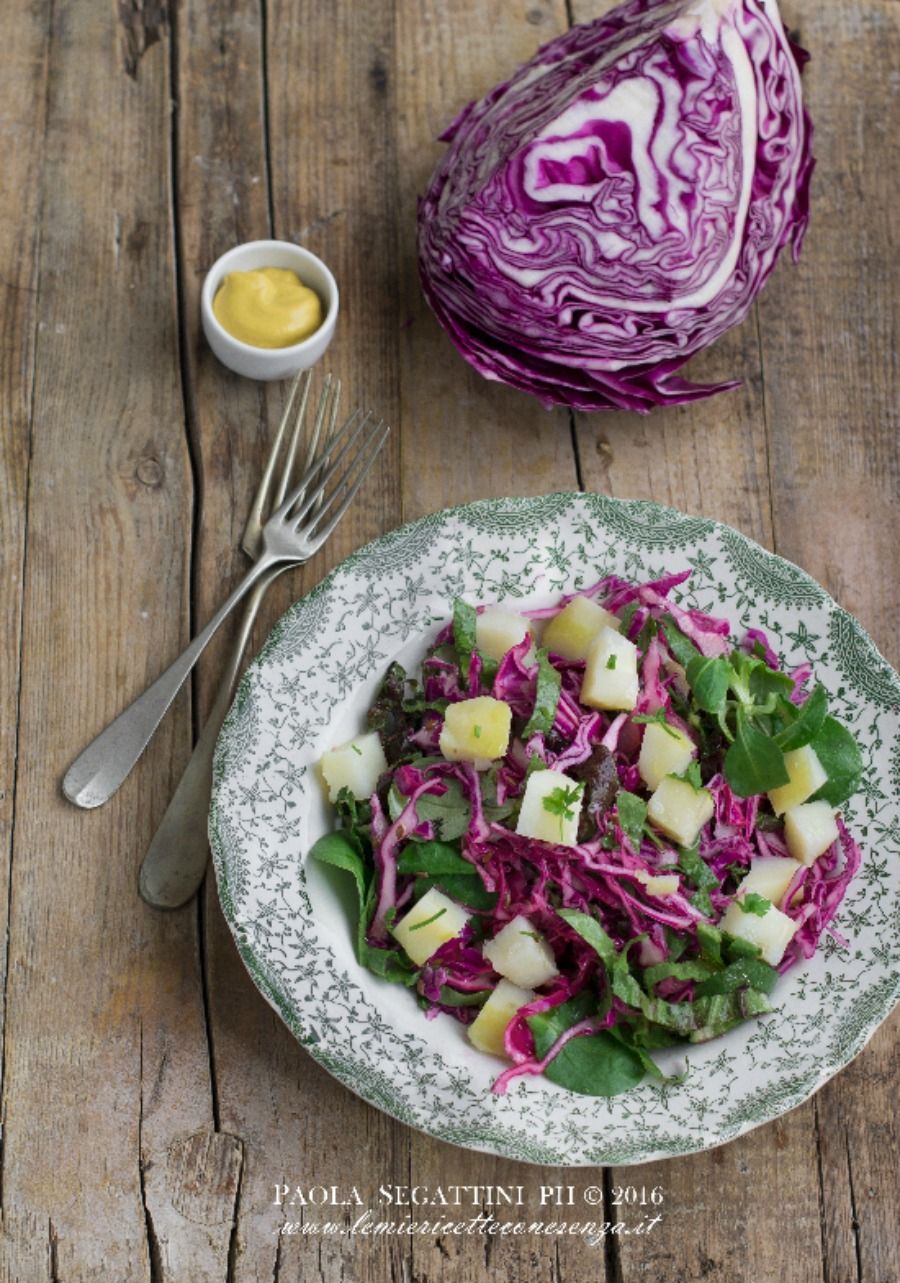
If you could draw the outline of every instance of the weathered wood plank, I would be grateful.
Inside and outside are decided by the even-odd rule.
[[[303,1054],[254,990],[230,943],[210,887],[202,912],[218,1101],[211,1098],[193,909],[162,918],[135,900],[135,869],[190,747],[185,696],[136,773],[108,808],[86,817],[59,801],[55,781],[68,759],[186,641],[191,487],[180,400],[168,196],[168,39],[161,5],[86,6],[57,1],[52,52],[42,267],[34,267],[47,10],[38,4],[6,23],[0,123],[7,146],[0,246],[4,330],[2,396],[4,580],[21,571],[32,366],[36,372],[18,790],[10,925],[0,1280],[120,1278],[225,1282],[230,1254],[234,1280],[469,1280],[507,1278],[692,1280],[886,1283],[898,1273],[891,1121],[897,1083],[890,1028],[808,1106],[712,1154],[617,1173],[666,1187],[668,1215],[653,1237],[608,1251],[530,1239],[493,1246],[451,1238],[406,1245],[279,1239],[274,1187],[280,1181],[525,1184],[534,1216],[539,1183],[596,1184],[599,1173],[543,1171],[455,1150],[394,1125],[339,1086]],[[575,487],[568,419],[483,382],[464,367],[422,303],[414,271],[414,203],[440,150],[433,140],[455,111],[566,24],[564,5],[549,0],[497,18],[479,3],[332,7],[195,0],[177,12],[178,203],[189,426],[203,500],[194,565],[194,620],[207,618],[242,563],[236,547],[281,389],[269,393],[226,374],[205,349],[196,319],[199,284],[213,257],[236,241],[270,233],[260,41],[267,26],[275,233],[306,242],[336,267],[344,310],[330,364],[399,426],[388,455],[326,555],[273,591],[258,631],[347,551],[400,519],[481,496]],[[809,78],[820,158],[813,226],[800,269],[779,268],[758,316],[691,367],[695,374],[744,376],[741,392],[644,420],[611,414],[576,425],[584,484],[622,495],[645,495],[727,520],[810,568],[890,651],[898,602],[884,573],[897,543],[896,423],[891,421],[887,284],[894,251],[888,219],[897,143],[887,129],[891,102],[874,92],[896,68],[896,17],[885,0],[825,11],[797,0],[786,15],[817,54]],[[7,635],[0,659],[0,830],[13,824],[10,788],[18,644]],[[198,676],[198,713],[210,705],[225,636]],[[845,481],[836,522],[833,477]]]
[[[564,5],[538,2],[494,22],[480,3],[401,3],[398,7],[398,132],[400,184],[396,223],[401,265],[401,392],[403,404],[403,500],[405,516],[414,516],[469,499],[510,494],[537,494],[578,487],[568,414],[548,411],[512,390],[487,383],[462,363],[422,300],[415,267],[415,196],[423,190],[442,147],[434,141],[464,103],[486,91],[567,24]],[[496,1239],[451,1236],[415,1239],[411,1246],[407,1278],[473,1283],[487,1279],[605,1279],[604,1248],[587,1246],[583,1240],[529,1235]],[[410,1181],[425,1185],[523,1185],[525,1203],[507,1219],[546,1220],[549,1212],[539,1201],[540,1185],[573,1184],[578,1200],[585,1186],[598,1183],[599,1172],[539,1169],[480,1154],[464,1152],[416,1133],[411,1136]]]
[[[896,1160],[898,1137],[896,1102],[898,1090],[897,1045],[900,1017],[895,1013],[877,1033],[863,1053],[814,1098],[820,1166],[824,1278],[827,1283],[882,1283],[900,1276],[900,1247],[896,1227],[899,1187]]]
[[[1,9],[7,34],[5,74],[0,82],[0,134],[4,142],[6,178],[0,197],[0,434],[0,531],[0,580],[7,594],[0,654],[0,940],[5,941],[0,951],[0,1094],[3,1088],[3,1042],[7,973],[7,932],[11,882],[12,837],[17,759],[19,681],[31,420],[37,314],[36,309],[43,148],[47,90],[47,51],[49,40],[49,4],[37,5],[23,15],[6,2]]]
[[[321,255],[335,271],[342,294],[342,313],[334,345],[322,365],[343,378],[347,410],[360,397],[397,426],[395,313],[391,300],[395,253],[393,241],[392,16],[389,3],[340,10],[309,4],[269,5],[264,22],[257,5],[187,5],[179,18],[179,76],[182,87],[179,135],[179,196],[188,359],[195,453],[203,491],[202,532],[195,572],[197,618],[208,617],[241,561],[234,550],[264,461],[263,440],[281,408],[282,388],[261,399],[257,388],[224,372],[205,349],[197,328],[197,296],[204,272],[217,255],[239,240],[270,234],[299,241]],[[234,1281],[339,1277],[383,1280],[398,1262],[394,1248],[345,1240],[311,1247],[310,1240],[278,1239],[281,1222],[299,1218],[274,1205],[274,1186],[310,1178],[327,1185],[348,1178],[371,1189],[382,1179],[401,1179],[408,1163],[406,1132],[362,1104],[310,1060],[256,992],[235,951],[209,885],[205,916],[209,995],[220,1125],[243,1142],[243,1164],[232,1260]],[[350,550],[398,521],[398,432],[327,549],[308,567],[284,576],[265,602],[256,636],[259,642],[282,610]],[[215,692],[216,655],[199,675],[199,708],[205,712]],[[273,152],[266,156],[263,70],[268,72],[268,110]],[[271,167],[274,223],[270,228],[265,188],[267,165]]]
[[[900,144],[891,120],[896,97],[893,86],[900,64],[900,12],[887,0],[862,0],[854,6],[818,6],[810,0],[792,0],[788,17],[814,55],[805,77],[807,98],[816,128],[812,221],[797,271],[776,276],[760,301],[760,328],[772,449],[772,490],[777,548],[815,575],[871,632],[891,661],[899,663],[900,603],[894,569],[900,537],[900,465],[895,328],[897,237],[895,213]]]
[[[585,487],[625,498],[649,498],[690,513],[726,521],[767,546],[773,545],[768,488],[768,461],[761,377],[755,321],[752,315],[743,326],[689,364],[689,376],[701,381],[740,377],[741,388],[692,405],[659,409],[644,418],[617,412],[592,416],[576,415],[581,470]]]
[[[900,465],[896,368],[896,209],[900,145],[892,121],[900,53],[900,13],[888,0],[869,0],[850,6],[820,6],[809,0],[792,0],[785,17],[814,56],[804,80],[816,131],[812,221],[798,271],[778,274],[759,302],[760,330],[771,446],[771,474],[776,548],[817,577],[842,605],[857,616],[895,666],[899,662],[900,597],[895,566],[900,540]],[[896,1102],[900,1083],[895,1018],[848,1069],[822,1090],[815,1100],[820,1164],[825,1283],[881,1283],[900,1274],[900,1240],[897,1235]]]
[[[132,778],[105,809],[86,815],[61,800],[57,782],[68,761],[185,642],[191,482],[182,424],[169,210],[169,77],[162,10],[104,7],[55,3],[50,47],[32,438],[31,502],[26,564],[19,768],[9,940],[9,1019],[4,1104],[3,1200],[5,1213],[0,1275],[39,1278],[48,1244],[50,1276],[70,1280],[151,1277],[140,1161],[211,1120],[208,1066],[191,915],[153,916],[136,897],[136,865],[188,748],[187,697],[181,700]]]
[[[265,457],[270,402],[278,410],[281,390],[234,376],[214,358],[201,331],[199,298],[205,273],[223,252],[242,242],[272,236],[262,90],[262,19],[258,0],[216,0],[215,4],[191,3],[177,7],[175,32],[177,112],[175,206],[180,253],[179,268],[184,346],[185,398],[202,499],[193,555],[193,612],[199,627],[220,604],[227,583],[235,581],[248,565],[238,546]],[[222,671],[238,620],[228,621],[202,658],[195,683],[199,726],[215,697],[217,675]]]
[[[235,1137],[213,1132],[199,1132],[182,1140],[172,1142],[164,1158],[144,1163],[144,1196],[149,1216],[151,1262],[161,1283],[222,1283],[227,1278],[229,1251],[233,1233],[242,1162],[242,1146]]]
[[[660,1185],[665,1193],[665,1218],[646,1240],[616,1239],[621,1281],[653,1279],[655,1283],[692,1283],[700,1278],[731,1283],[818,1283],[822,1277],[816,1143],[812,1102],[806,1104],[773,1122],[723,1146],[694,1156],[614,1171],[613,1184]]]
[[[538,403],[510,389],[486,382],[463,362],[425,304],[418,282],[415,258],[416,202],[445,146],[436,140],[465,103],[483,94],[566,26],[565,5],[555,0],[541,0],[496,22],[481,3],[398,3],[397,22],[399,44],[397,122],[401,175],[395,214],[402,287],[394,316],[401,343],[404,440],[403,471],[403,511],[408,518],[476,498],[578,489],[567,413],[544,411]]]
[[[58,1277],[56,1266],[57,1241],[53,1224],[44,1216],[22,1207],[5,1208],[0,1226],[0,1244],[3,1250],[0,1254],[0,1283],[53,1283]]]
[[[610,1172],[610,1184],[640,1183],[665,1189],[668,1211],[649,1239],[616,1239],[611,1253],[624,1282],[649,1276],[662,1283],[705,1277],[728,1279],[730,1283],[759,1283],[780,1277],[785,1265],[785,1240],[774,1228],[781,1223],[786,1197],[792,1206],[791,1247],[792,1283],[813,1283],[821,1277],[818,1190],[811,1106],[711,1153]],[[582,474],[585,485],[623,497],[648,498],[728,522],[765,544],[772,545],[765,406],[756,319],[754,312],[745,323],[691,363],[686,372],[697,380],[742,379],[741,389],[691,405],[655,411],[644,420],[623,413],[577,418]],[[587,21],[612,7],[609,3],[575,0],[574,18]],[[777,1169],[779,1180],[762,1176]]]

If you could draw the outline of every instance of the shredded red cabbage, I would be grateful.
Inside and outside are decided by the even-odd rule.
[[[740,796],[722,769],[726,743],[715,718],[697,717],[676,650],[687,645],[711,661],[741,652],[772,674],[784,672],[765,632],[751,627],[733,652],[727,621],[681,604],[671,596],[691,574],[687,570],[644,585],[608,577],[552,607],[526,612],[536,624],[553,617],[575,595],[591,596],[612,613],[630,612],[628,631],[638,650],[639,698],[633,711],[604,711],[581,703],[585,662],[548,656],[559,675],[559,695],[542,728],[524,738],[523,727],[535,713],[540,666],[530,633],[493,665],[475,650],[461,663],[453,653],[453,629],[443,628],[423,665],[420,695],[403,708],[408,721],[403,753],[380,782],[355,833],[372,850],[374,906],[364,935],[370,950],[395,952],[390,927],[414,903],[427,868],[409,874],[406,853],[419,851],[439,861],[453,855],[453,876],[441,882],[440,864],[430,879],[470,912],[465,930],[439,947],[414,977],[419,999],[430,1019],[442,1012],[470,1026],[499,981],[480,945],[516,917],[524,917],[552,952],[558,972],[507,1024],[503,1046],[512,1064],[495,1082],[498,1094],[519,1076],[541,1074],[575,1038],[613,1027],[634,1040],[653,1018],[684,1020],[705,1001],[698,977],[726,966],[724,956],[711,963],[709,949],[744,877],[759,857],[791,858],[782,825],[764,794]],[[647,721],[659,720],[696,741],[695,787],[709,790],[713,812],[688,851],[641,819],[645,787],[638,763]],[[813,955],[825,930],[841,940],[831,925],[862,858],[859,847],[838,814],[838,839],[810,865],[799,867],[776,907],[796,923],[796,932],[776,966],[780,974]],[[532,770],[548,768],[587,779],[606,762],[607,797],[585,812],[575,844],[540,841],[517,832],[515,817]],[[489,693],[512,709],[513,731],[507,753],[484,771],[470,761],[446,761],[437,750],[446,705]],[[529,1019],[587,993],[597,994],[597,1013],[576,1020],[538,1057]],[[588,915],[630,972],[615,982],[613,964],[566,919],[566,912]],[[808,664],[789,671],[791,703],[801,708],[811,676]],[[656,967],[638,1005],[633,986]],[[729,1009],[722,1030],[739,1019]],[[622,799],[631,793],[631,819]],[[665,890],[650,890],[661,876]],[[681,642],[669,631],[674,620]]]

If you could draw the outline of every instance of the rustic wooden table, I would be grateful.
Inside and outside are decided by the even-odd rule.
[[[376,474],[322,558],[284,577],[267,600],[256,643],[283,609],[353,548],[404,520],[469,498],[581,488],[655,499],[727,521],[805,567],[855,613],[896,663],[900,517],[896,420],[890,418],[892,224],[900,152],[892,86],[900,44],[895,0],[786,0],[786,17],[815,57],[804,81],[818,139],[812,227],[799,268],[783,262],[748,320],[692,367],[703,376],[741,376],[740,391],[649,417],[550,414],[523,396],[481,382],[457,357],[421,301],[414,264],[415,202],[441,149],[433,140],[457,111],[568,24],[608,8],[585,0],[308,2],[304,0],[81,0],[4,1],[0,118],[4,143],[0,230],[2,321],[2,577],[7,603],[0,666],[3,982],[1,1279],[23,1283],[349,1280],[670,1283],[891,1283],[899,1278],[893,1116],[898,1085],[888,1026],[835,1082],[779,1121],[704,1155],[604,1175],[665,1189],[665,1217],[648,1238],[612,1239],[599,1251],[573,1239],[370,1241],[281,1237],[276,1184],[355,1185],[368,1194],[384,1182],[524,1184],[535,1209],[539,1183],[597,1184],[599,1171],[542,1171],[451,1148],[392,1122],[343,1089],[301,1051],[244,974],[209,880],[197,903],[165,916],[138,900],[136,872],[212,699],[227,637],[214,646],[134,774],[107,807],[85,814],[62,801],[58,779],[73,755],[181,649],[243,567],[237,541],[284,390],[239,381],[215,362],[198,331],[198,293],[206,267],[232,243],[272,235],[304,242],[333,265],[344,295],[339,335],[328,361],[352,389],[397,425]]]

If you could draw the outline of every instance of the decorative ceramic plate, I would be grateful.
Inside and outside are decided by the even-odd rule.
[[[556,494],[544,498],[483,501],[429,516],[387,535],[350,557],[283,616],[245,677],[222,732],[216,756],[210,835],[221,902],[238,947],[257,985],[305,1048],[330,1072],[370,1103],[412,1126],[456,1144],[546,1165],[626,1164],[697,1151],[726,1141],[797,1106],[859,1052],[898,997],[897,885],[890,868],[900,846],[900,681],[859,625],[805,573],[725,526],[644,502],[624,502],[593,494]],[[666,1073],[691,1066],[685,1081],[663,1089],[649,1082],[611,1100],[574,1095],[544,1079],[524,1079],[499,1098],[489,1089],[501,1063],[471,1048],[462,1026],[450,1018],[426,1020],[407,989],[380,980],[355,962],[350,878],[305,859],[308,849],[331,824],[314,766],[324,750],[359,731],[373,693],[392,658],[414,669],[456,597],[538,606],[609,573],[645,580],[691,566],[695,573],[675,596],[689,606],[728,617],[735,633],[754,625],[764,628],[788,667],[809,660],[829,693],[830,707],[856,734],[868,766],[863,789],[843,811],[863,850],[863,862],[835,921],[846,946],[827,933],[815,958],[783,976],[773,996],[776,1010],[705,1045],[669,1049],[658,1058]]]

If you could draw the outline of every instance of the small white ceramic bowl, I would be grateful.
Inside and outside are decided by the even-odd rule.
[[[201,295],[201,316],[204,333],[214,353],[223,364],[240,375],[260,381],[272,381],[288,378],[316,363],[325,352],[333,337],[339,309],[339,293],[335,279],[328,267],[313,253],[291,242],[275,240],[258,240],[239,245],[222,255],[209,270],[204,282]],[[264,267],[284,268],[294,271],[300,280],[318,294],[323,306],[324,318],[318,329],[306,339],[290,346],[272,349],[253,346],[235,338],[223,328],[213,312],[213,299],[228,272],[257,270]]]

